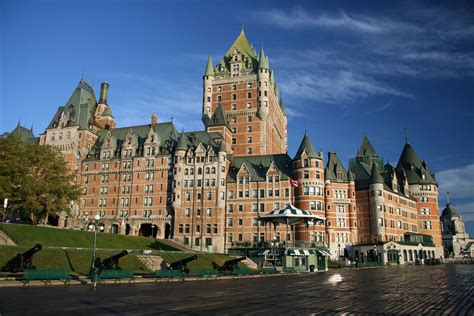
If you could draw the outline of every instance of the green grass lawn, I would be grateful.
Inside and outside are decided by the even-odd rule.
[[[190,269],[191,273],[196,271],[200,269],[213,269],[212,262],[215,261],[219,266],[223,265],[226,260],[234,259],[227,255],[207,253],[180,253],[168,252],[164,252],[160,254],[163,259],[169,264],[172,262],[191,256],[195,254],[198,256],[198,259],[190,262],[187,265],[188,269]],[[239,268],[247,268],[243,263],[239,263]]]
[[[4,231],[18,246],[27,246],[31,247],[38,243],[45,247],[67,247],[92,248],[94,233],[86,231],[71,230],[47,227],[39,226],[15,224],[0,224],[0,230]],[[165,242],[167,241],[155,240],[144,237],[138,237],[121,235],[104,233],[98,233],[97,240],[97,248],[124,249],[143,249],[166,250],[178,250]]]
[[[33,265],[39,269],[66,269],[80,275],[87,275],[91,264],[92,256],[92,251],[84,250],[43,249],[33,256]],[[120,259],[120,268],[132,270],[135,272],[149,272],[147,269],[135,255],[128,255]],[[2,267],[12,258],[18,253],[21,253],[29,249],[29,247],[19,246],[0,246],[0,268]],[[118,251],[97,251],[97,257],[104,259],[118,253]]]

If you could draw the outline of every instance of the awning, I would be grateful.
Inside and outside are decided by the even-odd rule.
[[[316,255],[316,250],[308,249],[290,249],[287,251],[287,255],[292,256],[303,256]]]
[[[322,250],[317,250],[321,255],[326,256],[330,256],[330,253],[326,252],[328,251]]]
[[[309,211],[299,209],[288,203],[285,208],[273,211],[268,214],[262,216],[258,218],[259,221],[266,222],[270,222],[276,224],[285,224],[292,225],[300,223],[316,223],[318,222],[323,223],[325,220],[325,216],[315,215]]]

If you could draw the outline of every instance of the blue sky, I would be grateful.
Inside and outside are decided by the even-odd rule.
[[[161,121],[173,120],[178,129],[203,129],[200,121],[202,76],[210,51],[216,63],[238,35],[243,20],[248,38],[257,48],[263,45],[281,89],[289,118],[289,137],[290,155],[294,154],[306,128],[317,148],[325,152],[336,151],[344,163],[354,156],[365,132],[380,155],[393,164],[397,162],[405,141],[405,127],[410,142],[436,173],[441,192],[450,191],[452,203],[461,211],[472,236],[474,232],[474,7],[470,1],[450,1],[446,3],[405,1],[181,1],[44,1],[0,0],[0,133],[12,130],[20,118],[23,125],[33,126],[36,134],[42,132],[58,107],[65,103],[83,74],[86,81],[93,82],[97,92],[101,81],[110,82],[109,102],[119,126],[148,123],[152,113],[156,113]],[[444,208],[445,198],[442,194],[439,207]]]

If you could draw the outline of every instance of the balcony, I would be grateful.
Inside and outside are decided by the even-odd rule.
[[[277,248],[300,248],[304,249],[319,248],[324,248],[325,246],[323,242],[309,241],[276,241],[273,246]],[[231,243],[231,248],[271,248],[273,243],[266,241],[256,242],[235,241]]]

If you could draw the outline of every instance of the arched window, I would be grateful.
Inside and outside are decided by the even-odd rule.
[[[190,175],[194,175],[194,168],[191,168],[190,171]]]
[[[206,174],[210,174],[210,168],[208,167],[206,167]]]
[[[198,175],[201,175],[202,173],[202,168],[199,167],[198,170]]]
[[[184,171],[184,175],[188,175],[189,171],[187,167]]]
[[[212,174],[216,174],[216,168],[214,167],[212,167],[211,172]]]

